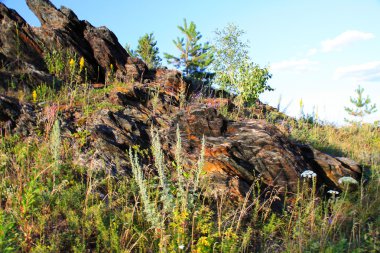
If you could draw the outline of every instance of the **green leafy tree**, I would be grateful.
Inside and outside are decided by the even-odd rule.
[[[211,47],[208,42],[202,44],[200,41],[202,36],[198,30],[197,32],[196,26],[194,22],[187,23],[186,19],[184,19],[184,26],[178,26],[178,28],[185,37],[180,38],[178,37],[173,42],[180,52],[179,57],[166,53],[164,55],[167,60],[169,64],[173,64],[176,68],[181,69],[186,77],[189,77],[201,79],[206,77],[209,75],[206,71],[207,67],[212,63],[213,59],[211,49]]]
[[[161,64],[161,59],[159,56],[159,49],[157,46],[157,42],[154,37],[153,33],[149,33],[151,34],[146,34],[143,36],[139,38],[136,52],[147,65],[149,69],[156,68],[160,66]]]
[[[376,104],[371,104],[371,100],[368,95],[365,97],[363,96],[364,88],[363,88],[359,85],[357,89],[355,91],[357,95],[357,97],[350,97],[350,101],[354,106],[354,108],[345,107],[345,111],[351,116],[352,116],[356,118],[360,118],[359,123],[363,122],[363,120],[364,116],[369,115],[377,111],[376,106]],[[358,123],[358,121],[345,119],[347,122],[354,123]]]
[[[212,68],[215,73],[214,82],[223,90],[236,94],[239,102],[251,105],[257,100],[260,94],[267,90],[274,90],[266,83],[271,77],[268,68],[262,68],[257,64],[253,63],[248,54],[249,48],[249,44],[241,39],[245,32],[234,24],[230,24],[223,29],[215,31],[216,37],[213,43],[214,53],[214,61],[212,65]]]

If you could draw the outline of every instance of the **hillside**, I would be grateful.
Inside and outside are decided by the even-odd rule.
[[[184,78],[181,72],[164,68],[149,69],[141,59],[130,56],[107,27],[96,28],[87,21],[80,20],[68,7],[57,8],[47,0],[26,0],[27,4],[41,22],[41,27],[32,27],[15,11],[0,3],[0,92],[0,171],[2,179],[0,186],[0,252],[266,252],[320,252],[379,251],[379,208],[380,130],[375,124],[337,128],[309,119],[296,120],[259,101],[252,107],[238,105],[233,99],[223,98],[223,93]]]

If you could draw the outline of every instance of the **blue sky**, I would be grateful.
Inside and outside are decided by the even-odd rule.
[[[176,25],[182,24],[183,17],[196,23],[205,40],[212,40],[215,29],[222,28],[229,23],[234,23],[246,31],[246,39],[250,41],[251,49],[250,54],[254,62],[270,66],[273,77],[269,83],[276,90],[262,95],[261,100],[275,107],[281,95],[281,108],[287,107],[287,114],[298,116],[300,98],[305,105],[305,112],[310,113],[316,108],[320,119],[339,124],[343,123],[346,116],[343,106],[350,106],[349,97],[355,95],[354,90],[360,84],[378,107],[378,112],[366,118],[366,121],[380,120],[380,0],[288,0],[243,0],[227,1],[219,0],[165,1],[143,0],[138,1],[94,0],[51,0],[58,7],[64,5],[74,10],[80,19],[86,19],[96,26],[107,26],[117,35],[122,45],[129,44],[135,49],[138,38],[145,33],[154,32],[161,52],[176,53],[172,40],[180,35]],[[17,10],[31,25],[38,26],[38,21],[28,9],[24,0],[4,0],[7,6]]]

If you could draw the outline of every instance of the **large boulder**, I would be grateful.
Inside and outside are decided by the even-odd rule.
[[[213,181],[218,186],[213,188],[221,191],[234,192],[243,197],[251,184],[259,177],[266,187],[276,187],[279,192],[296,192],[298,183],[301,178],[302,171],[310,170],[317,174],[317,186],[325,186],[329,189],[340,189],[339,178],[348,176],[360,181],[362,171],[358,164],[346,158],[336,158],[321,152],[307,145],[302,145],[291,141],[274,125],[259,119],[244,120],[237,122],[227,120],[217,113],[216,109],[201,104],[188,109],[186,113],[179,114],[177,119],[167,133],[169,137],[169,146],[174,148],[176,127],[179,126],[186,157],[194,162],[199,156],[202,137],[205,136],[206,146],[206,157],[205,170]],[[168,152],[174,149],[169,147]]]

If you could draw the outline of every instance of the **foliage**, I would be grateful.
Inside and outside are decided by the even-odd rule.
[[[6,215],[4,211],[0,209],[0,251],[6,253],[10,252],[14,252],[17,248],[16,246],[17,242],[17,238],[18,234],[16,232],[15,225],[14,221],[10,215]]]
[[[359,85],[357,89],[354,91],[358,94],[356,98],[352,97],[350,97],[350,102],[353,104],[354,108],[345,107],[345,111],[351,116],[355,117],[356,118],[360,118],[360,123],[364,122],[363,121],[364,116],[369,115],[377,111],[376,106],[376,104],[371,104],[371,100],[368,95],[366,98],[363,96],[364,88],[363,88]],[[353,123],[358,122],[354,120],[350,120],[352,121],[346,119],[346,121]]]
[[[146,34],[139,38],[138,43],[137,49],[133,50],[129,44],[126,44],[125,48],[128,54],[133,57],[138,57],[142,59],[147,65],[149,69],[152,69],[160,67],[162,59],[159,56],[159,49],[157,46],[157,42],[154,37],[153,33],[148,34],[147,32]]]
[[[154,37],[153,33],[149,33],[151,34],[146,34],[143,36],[139,38],[137,47],[136,52],[141,59],[146,63],[149,69],[158,68],[161,64],[161,59],[159,56],[159,50],[157,46],[157,42]]]
[[[51,74],[60,75],[61,75],[64,70],[65,66],[65,60],[62,51],[60,50],[53,49],[53,50],[46,53],[45,57],[45,61],[47,65],[48,69]]]
[[[133,57],[138,57],[138,55],[136,51],[132,49],[130,45],[128,44],[126,44],[125,47],[125,49],[130,56]]]
[[[237,94],[240,103],[247,102],[250,106],[257,100],[260,94],[267,90],[274,90],[266,83],[271,77],[268,68],[260,68],[260,66],[252,62],[248,54],[249,47],[247,43],[241,40],[245,32],[233,24],[230,24],[223,29],[215,31],[216,37],[213,43],[214,51],[214,61],[212,65],[212,68],[215,73],[215,77],[214,82],[222,89]]]
[[[72,86],[74,83],[78,83],[80,81],[84,78],[85,80],[85,60],[81,56],[79,60],[77,55],[69,50],[57,49],[55,48],[51,50],[46,50],[44,56],[44,60],[47,66],[49,72],[55,76],[59,79],[64,80]]]
[[[56,93],[54,89],[46,84],[47,83],[42,83],[33,91],[32,98],[34,102],[41,101],[41,102],[44,101],[50,100],[54,97],[55,93]]]
[[[187,23],[185,18],[183,26],[178,26],[178,28],[185,37],[180,38],[178,37],[173,42],[176,47],[180,52],[179,57],[166,53],[164,55],[167,60],[169,64],[173,64],[177,68],[181,69],[186,77],[190,77],[194,78],[201,79],[207,78],[208,74],[206,71],[207,67],[212,63],[213,59],[211,48],[208,42],[202,44],[200,41],[202,37],[201,33],[198,31],[196,26],[194,22]]]

